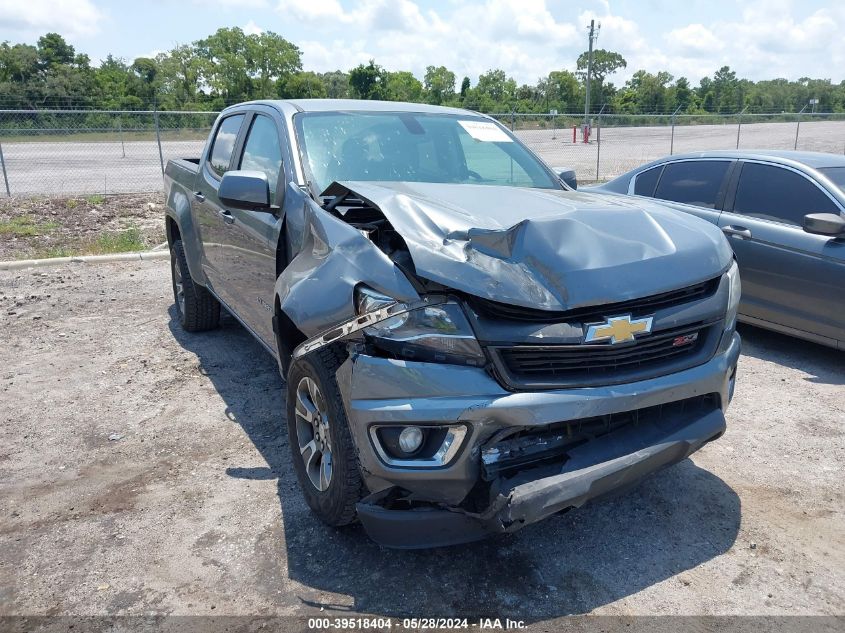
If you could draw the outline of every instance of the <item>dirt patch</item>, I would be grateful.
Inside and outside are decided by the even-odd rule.
[[[144,250],[165,241],[163,193],[148,193],[104,196],[100,195],[58,197],[0,198],[0,261],[5,260],[99,254]]]

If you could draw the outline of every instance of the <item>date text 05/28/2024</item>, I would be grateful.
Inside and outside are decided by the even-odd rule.
[[[514,630],[524,629],[526,625],[523,620],[512,620],[508,618],[480,618],[476,620],[471,620],[467,618],[406,618],[394,620],[390,618],[308,618],[308,630],[364,630],[389,631],[395,628],[402,630]]]

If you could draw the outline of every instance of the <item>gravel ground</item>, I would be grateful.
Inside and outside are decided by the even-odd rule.
[[[727,434],[689,459],[650,478],[628,494],[549,519],[518,533],[463,547],[419,552],[384,551],[368,540],[359,525],[337,531],[323,526],[308,512],[298,491],[283,430],[283,396],[274,361],[229,317],[218,332],[187,336],[174,323],[167,261],[74,266],[0,273],[0,324],[6,335],[0,353],[0,615],[167,614],[348,615],[358,613],[398,616],[465,615],[512,617],[539,624],[566,614],[742,614],[845,614],[845,525],[842,478],[845,461],[845,378],[841,353],[752,328],[743,328],[744,352]]]

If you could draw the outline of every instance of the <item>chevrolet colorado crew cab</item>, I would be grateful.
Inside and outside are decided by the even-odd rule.
[[[573,189],[494,119],[461,109],[376,101],[296,100],[251,102],[226,108],[216,121],[200,158],[171,160],[166,167],[167,228],[176,311],[183,329],[193,332],[216,328],[222,305],[276,358],[286,385],[286,421],[294,467],[305,500],[319,518],[334,527],[360,520],[370,537],[385,546],[404,548],[449,545],[513,530],[632,484],[651,472],[681,460],[726,431],[725,411],[733,394],[740,340],[735,330],[740,281],[729,243],[716,226],[645,199],[584,193]]]

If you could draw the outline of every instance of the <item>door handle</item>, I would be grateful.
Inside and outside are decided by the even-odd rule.
[[[730,225],[722,227],[722,231],[728,236],[734,236],[741,239],[749,239],[753,236],[751,230],[747,228],[742,226],[733,225]]]
[[[196,200],[200,202],[202,202],[205,200],[205,196],[199,191],[195,191],[193,194]]]
[[[235,219],[229,211],[222,209],[218,211],[218,214],[225,223],[230,224],[234,223]]]

